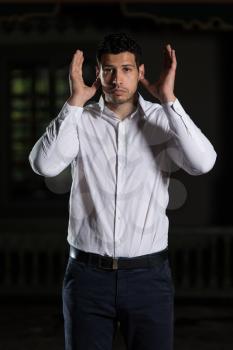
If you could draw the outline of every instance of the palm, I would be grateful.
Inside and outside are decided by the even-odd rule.
[[[74,95],[81,96],[83,100],[88,100],[94,96],[99,86],[100,86],[99,79],[95,79],[97,80],[90,86],[87,86],[84,81],[83,78],[82,71],[82,67],[84,59],[82,51],[78,50],[77,50],[73,57],[70,67],[70,72],[69,76],[71,95],[76,96]]]
[[[174,90],[175,78],[177,63],[176,59],[175,52],[171,47],[170,45],[166,45],[164,52],[164,56],[163,69],[160,75],[158,80],[154,83],[150,83],[146,78],[142,78],[141,81],[142,84],[153,96],[157,98],[161,101],[163,101],[167,99],[174,94]]]

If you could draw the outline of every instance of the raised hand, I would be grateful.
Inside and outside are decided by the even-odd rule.
[[[72,105],[81,106],[81,107],[90,99],[94,96],[97,90],[100,86],[100,81],[98,77],[91,86],[87,86],[84,81],[83,78],[82,71],[82,67],[84,59],[83,52],[79,50],[77,50],[74,55],[70,66],[69,77],[70,89],[71,95],[69,99],[68,98],[68,103]]]
[[[174,94],[174,89],[176,70],[177,64],[175,52],[172,48],[170,44],[167,44],[164,49],[164,57],[163,68],[159,78],[155,83],[151,83],[144,77],[140,79],[141,84],[155,97],[159,99],[161,103],[169,102],[170,101],[174,101],[176,98]]]

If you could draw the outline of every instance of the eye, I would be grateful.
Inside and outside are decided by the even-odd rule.
[[[125,67],[122,69],[126,72],[128,72],[132,70],[131,68]]]
[[[111,68],[104,68],[103,72],[104,70],[104,73],[110,73],[114,70]]]

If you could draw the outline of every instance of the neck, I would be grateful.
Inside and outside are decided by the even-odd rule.
[[[121,104],[117,104],[105,101],[106,106],[116,114],[122,120],[124,119],[133,112],[136,109],[138,97],[135,95],[134,96],[132,99]]]

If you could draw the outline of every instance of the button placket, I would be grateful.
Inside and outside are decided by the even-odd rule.
[[[117,241],[119,241],[120,229],[121,213],[120,202],[121,204],[121,199],[120,197],[122,193],[123,179],[123,172],[124,168],[123,163],[123,156],[125,151],[124,148],[124,142],[125,126],[123,122],[119,122],[118,127],[117,141],[118,145],[117,154],[117,181],[116,202],[116,218],[115,233],[115,237]]]

